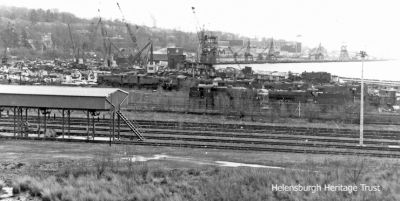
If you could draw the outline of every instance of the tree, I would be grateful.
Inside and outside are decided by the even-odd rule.
[[[45,16],[45,20],[46,22],[50,22],[54,21],[53,17],[53,13],[48,9],[49,10],[46,10]]]
[[[5,44],[5,47],[16,47],[18,46],[18,42],[19,40],[18,35],[15,30],[14,26],[9,22],[6,29],[1,32],[0,35],[2,39],[4,44]]]
[[[21,36],[21,44],[22,46],[27,48],[31,48],[31,46],[28,40],[28,34],[26,30],[27,29],[22,29]]]
[[[39,21],[39,17],[37,12],[35,11],[37,10],[32,9],[29,14],[29,19],[33,25],[37,23]]]

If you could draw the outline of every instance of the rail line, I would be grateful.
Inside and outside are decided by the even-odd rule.
[[[119,136],[112,136],[118,140],[111,141],[109,129],[109,124],[110,120],[104,119],[96,119],[96,134],[88,133],[87,118],[71,118],[70,133],[67,135],[67,125],[64,129],[64,138],[62,138],[62,122],[60,118],[53,118],[47,119],[47,128],[55,130],[56,135],[51,137],[29,136],[31,137],[13,136],[12,134],[14,130],[13,116],[0,118],[0,130],[4,133],[9,133],[0,135],[4,139],[24,139],[98,143],[131,144],[149,146],[162,146],[236,150],[282,152],[323,154],[356,155],[366,156],[381,157],[400,158],[400,148],[396,148],[399,143],[400,135],[400,131],[376,130],[365,130],[365,147],[357,146],[358,142],[357,130],[347,129],[319,128],[314,128],[287,126],[231,124],[176,122],[138,120],[137,123],[143,128],[142,132],[146,139],[144,142],[137,142],[135,136],[129,132],[129,128],[125,125],[121,123],[121,131]],[[37,123],[34,117],[28,116],[28,120],[33,124]]]
[[[341,155],[353,155],[373,157],[396,158],[400,158],[400,154],[393,153],[361,152],[352,151],[322,150],[293,149],[289,148],[280,148],[272,147],[274,148],[266,147],[249,147],[222,145],[204,145],[200,144],[178,143],[173,143],[151,142],[146,142],[131,141],[122,140],[111,142],[114,144],[135,145],[148,146],[177,147],[182,148],[192,148],[215,149],[220,149],[238,151],[254,151],[277,152],[291,153],[314,154],[318,154]],[[73,142],[96,143],[110,143],[106,141],[97,141],[74,139],[66,139],[48,138],[47,141]],[[41,138],[37,138],[7,137],[1,136],[0,138],[5,139],[10,139],[33,140],[44,140]]]

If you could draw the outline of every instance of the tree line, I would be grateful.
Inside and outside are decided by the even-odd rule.
[[[61,56],[67,57],[72,55],[73,50],[73,46],[83,52],[94,51],[100,54],[105,51],[103,40],[105,39],[101,32],[101,27],[97,26],[99,18],[86,19],[80,18],[70,13],[64,12],[60,12],[55,9],[32,9],[13,7],[0,7],[0,48],[23,49],[24,52],[34,53],[38,57],[38,50],[55,52]],[[155,48],[161,48],[173,45],[183,48],[188,51],[195,52],[198,47],[198,41],[196,33],[177,30],[134,25],[130,24],[131,28],[138,41],[139,47],[143,47],[151,39]],[[101,20],[107,35],[114,44],[116,48],[132,48],[132,42],[125,25],[121,20]],[[221,39],[239,39],[240,37],[234,34],[221,32],[213,32]],[[45,35],[51,36],[51,46],[45,46],[43,42]],[[68,23],[71,28],[71,37],[68,28]]]

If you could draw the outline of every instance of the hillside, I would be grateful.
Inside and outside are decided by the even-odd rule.
[[[93,51],[101,55],[104,51],[103,40],[100,26],[96,26],[100,18],[85,19],[77,17],[71,13],[61,12],[55,10],[32,9],[12,7],[0,7],[0,47],[3,53],[5,47],[10,47],[9,52],[14,55],[28,57],[68,57],[72,56],[72,49],[74,43],[76,48],[84,52]],[[178,47],[182,47],[188,51],[196,51],[197,45],[197,37],[196,33],[190,33],[177,30],[157,28],[155,27],[139,26],[134,24],[129,24],[138,41],[139,47],[143,47],[151,38],[156,49],[174,45]],[[121,48],[129,48],[133,45],[125,24],[120,20],[106,20],[102,19],[107,35],[116,47]],[[220,32],[212,32],[221,39],[236,39],[240,38],[238,35]],[[72,41],[68,29],[68,24],[70,24]]]

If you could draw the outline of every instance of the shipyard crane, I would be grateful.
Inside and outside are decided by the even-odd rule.
[[[72,45],[73,52],[75,65],[76,64],[83,64],[83,60],[84,52],[83,54],[85,47],[85,43],[80,44],[83,46],[78,46],[76,42],[73,38],[71,29],[71,25],[68,23],[67,25],[70,38]],[[80,52],[81,50],[82,52],[82,53]]]
[[[147,64],[151,64],[150,65],[154,64],[153,50],[153,46],[152,41],[148,42],[150,43],[150,47],[148,49],[147,53],[145,55],[143,60],[145,65],[147,66]]]
[[[263,50],[259,53],[258,54],[257,60],[260,61],[262,61],[264,59],[263,56],[263,55],[268,48],[268,47],[265,43],[265,46]]]
[[[248,40],[245,53],[244,55],[245,59],[245,62],[246,60],[247,62],[250,57],[251,61],[253,61],[253,56],[250,52],[251,47],[250,46],[250,40]]]
[[[134,63],[138,61],[140,61],[137,63],[139,63],[143,62],[142,63],[144,62],[140,60],[142,52],[147,48],[150,46],[152,47],[152,41],[150,40],[144,47],[137,52],[134,56],[132,55],[130,55],[129,59],[130,63]]]
[[[275,51],[275,46],[273,38],[272,37],[270,44],[268,53],[267,58],[271,60],[275,60],[277,59],[277,55],[280,53]]]
[[[133,65],[134,64],[139,64],[144,62],[141,58],[142,52],[151,45],[152,47],[152,41],[151,41],[145,45],[142,49],[139,49],[136,36],[133,33],[129,24],[126,20],[125,16],[118,2],[116,2],[117,5],[120,12],[122,16],[122,19],[127,29],[127,31],[133,43],[133,50],[134,54],[133,55],[131,54],[128,59],[129,64]]]
[[[133,43],[133,50],[134,52],[138,51],[138,47],[137,40],[136,36],[134,35],[130,27],[130,26],[126,20],[121,8],[118,2],[116,2],[117,5],[120,12],[121,13],[123,22],[124,22],[127,29],[127,31]]]
[[[92,30],[92,32],[90,36],[90,44],[92,49],[96,48],[95,47],[95,45],[94,45],[96,41],[97,37],[97,34],[98,28],[101,26],[102,20],[99,16],[99,19],[96,24]]]
[[[4,43],[4,50],[3,57],[1,59],[1,64],[7,64],[8,60],[7,53],[8,47],[10,43],[10,39],[9,41],[8,38],[3,35],[1,35],[3,43]],[[10,21],[7,26],[7,29],[6,30],[8,33],[13,31],[12,27],[11,26]]]
[[[198,19],[196,14],[195,7],[192,6],[191,8],[196,22],[196,31],[198,39],[198,45],[199,43],[197,50],[197,56],[196,60],[199,61],[199,50],[201,50],[202,42],[202,38],[204,34],[204,26],[203,28],[201,27]]]
[[[196,14],[195,7],[191,7],[192,11],[193,14],[196,22],[196,30],[199,42],[201,41],[201,32],[205,31],[204,30],[204,26],[203,28],[201,27],[198,19]]]
[[[228,46],[228,49],[232,54],[234,58],[235,63],[237,63],[237,58],[239,55],[239,53],[237,53],[241,51],[246,47],[241,47],[240,49],[235,52],[234,52],[230,46]]]
[[[341,48],[339,59],[339,60],[343,61],[346,60],[350,60],[349,54],[347,50],[347,46],[346,45],[342,45]]]
[[[109,37],[106,29],[102,20],[100,12],[100,9],[98,9],[98,15],[99,19],[94,29],[92,40],[94,41],[96,38],[96,34],[99,27],[100,27],[100,30],[103,42],[104,56],[103,54],[104,59],[104,63],[106,67],[113,67],[114,63],[113,62],[114,60],[112,54],[112,47],[113,47],[118,50],[118,53],[121,53],[120,52],[116,46],[112,43],[110,37]]]
[[[324,49],[321,44],[322,43],[320,43],[317,49],[313,52],[309,54],[309,57],[310,59],[313,58],[316,60],[324,60]]]
[[[113,59],[111,55],[111,43],[110,38],[109,38],[106,30],[102,22],[101,25],[101,32],[103,41],[104,55],[104,61],[106,66],[108,67],[112,66],[112,63]],[[108,45],[107,43],[108,41]]]
[[[7,55],[7,45],[5,45],[4,50],[3,57],[1,59],[1,64],[7,64],[8,60]]]
[[[109,42],[112,47],[117,51],[117,55],[123,55],[122,51],[113,43],[112,43],[110,39],[109,38]]]
[[[237,61],[237,59],[238,53],[233,51],[231,47],[229,45],[228,49],[232,54],[234,58],[235,64]]]
[[[79,54],[78,56],[76,53],[76,46],[72,36],[71,28],[69,23],[67,24],[70,38],[72,45],[74,58],[75,62],[77,62]]]

